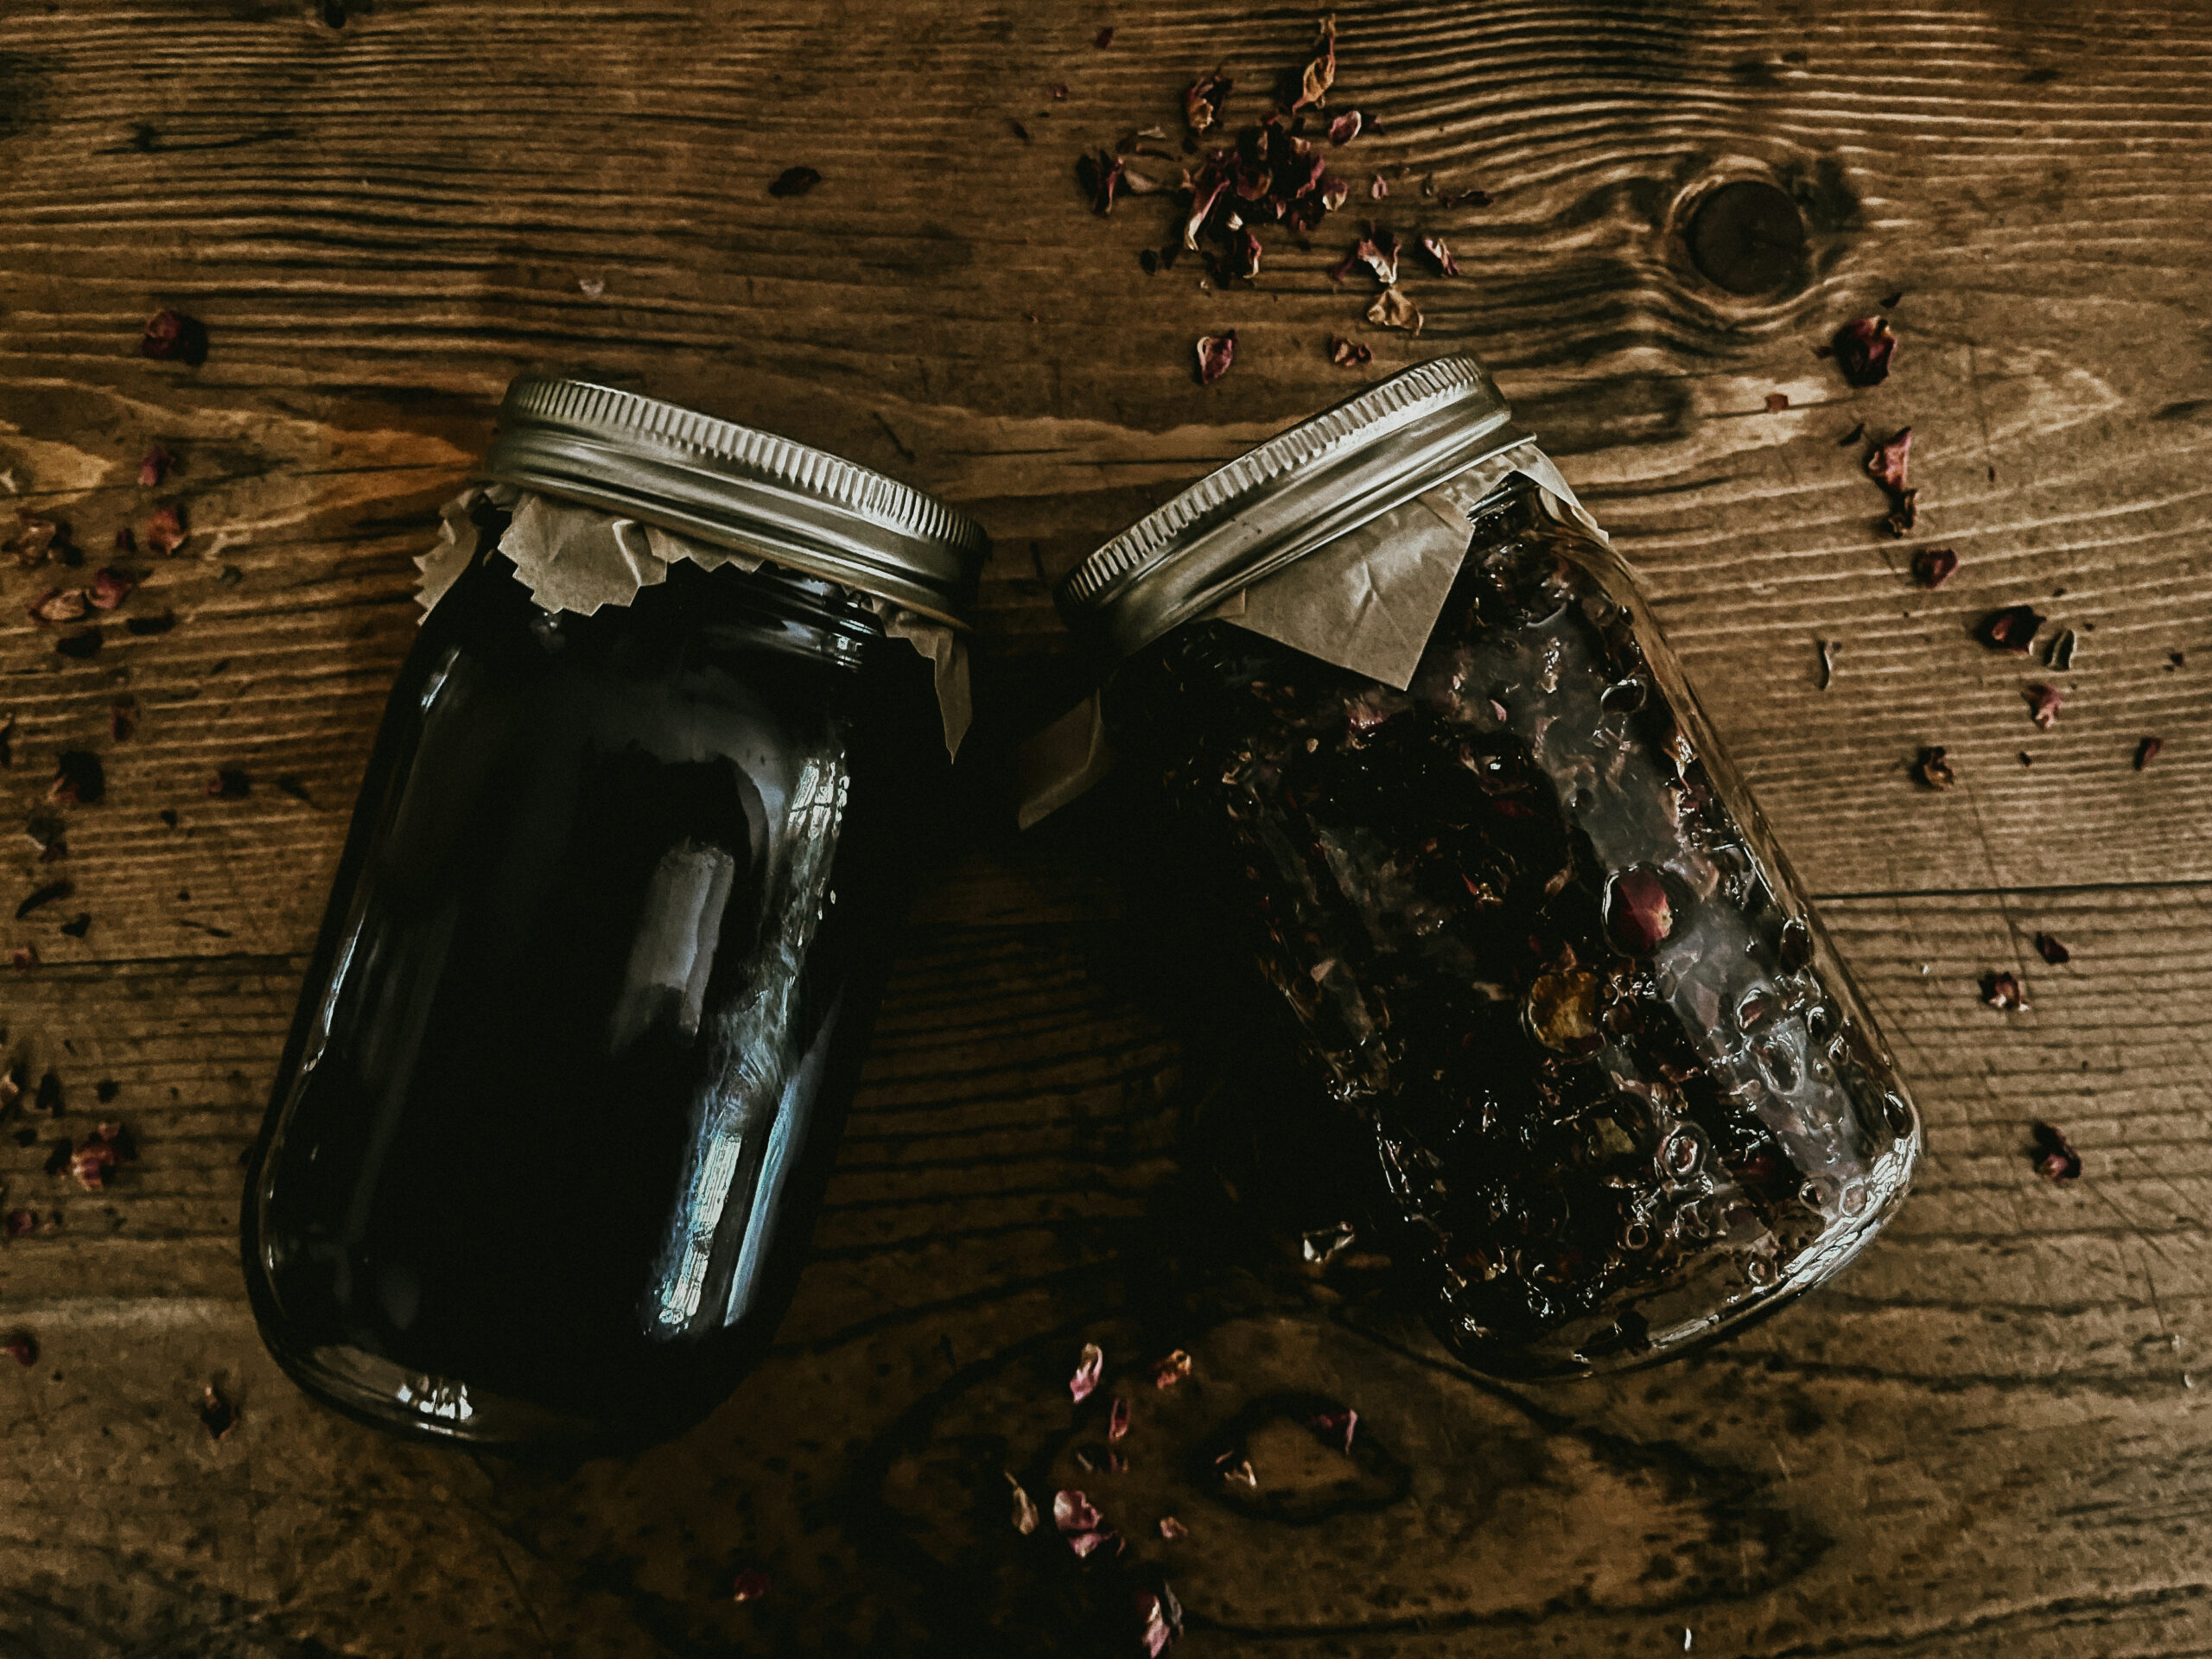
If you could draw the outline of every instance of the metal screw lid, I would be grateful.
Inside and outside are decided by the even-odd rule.
[[[1472,356],[1461,354],[1431,360],[1396,374],[1278,435],[1200,480],[1090,555],[1058,586],[1055,601],[1072,626],[1096,632],[1116,653],[1127,655],[1255,582],[1492,454],[1527,440],[1489,375]]]
[[[490,479],[595,505],[706,542],[760,555],[793,569],[836,581],[947,622],[963,626],[989,543],[980,524],[917,490],[822,450],[666,403],[581,380],[523,377],[510,385],[485,470]]]

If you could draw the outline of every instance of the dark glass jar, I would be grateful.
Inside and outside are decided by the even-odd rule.
[[[1116,748],[1157,782],[1182,843],[1240,923],[1328,1090],[1370,1127],[1394,1251],[1414,1262],[1438,1332],[1472,1367],[1499,1376],[1573,1376],[1660,1359],[1771,1309],[1839,1270],[1883,1224],[1905,1191],[1921,1142],[1916,1116],[1880,1038],[1745,788],[1727,763],[1628,570],[1469,359],[1410,370],[1235,462],[1093,556],[1062,588],[1063,607],[1124,655],[1105,696]],[[1402,542],[1441,525],[1451,558],[1417,663],[1397,685],[1333,662],[1357,618],[1298,572],[1350,532],[1365,537],[1363,574],[1338,594],[1373,594],[1408,565]],[[1264,632],[1217,613],[1225,595],[1306,579],[1307,592]]]
[[[289,1373],[320,1399],[381,1426],[493,1447],[601,1447],[664,1436],[720,1402],[766,1347],[791,1295],[884,980],[914,854],[938,818],[948,765],[927,662],[886,631],[876,599],[954,619],[985,545],[976,527],[905,487],[817,452],[625,394],[567,382],[518,382],[487,470],[558,512],[604,510],[753,557],[711,569],[678,560],[632,601],[582,615],[541,608],[501,545],[508,513],[479,504],[480,550],[428,616],[387,705],[249,1179],[242,1225],[245,1272],[264,1338]]]

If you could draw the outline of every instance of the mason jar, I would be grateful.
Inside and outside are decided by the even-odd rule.
[[[950,772],[929,661],[888,632],[957,628],[987,549],[977,525],[891,479],[774,435],[584,382],[525,379],[513,385],[454,559],[385,707],[247,1182],[242,1246],[252,1304],[270,1351],[308,1392],[358,1418],[421,1436],[510,1449],[640,1443],[679,1429],[723,1398],[764,1351],[791,1296],[889,964],[915,856],[940,823]],[[627,601],[541,603],[553,571],[575,586],[577,541],[604,531],[641,578]],[[525,514],[534,524],[531,587],[516,562]],[[545,524],[571,539],[545,550]]]
[[[1445,1341],[1474,1369],[1504,1378],[1576,1376],[1662,1359],[1771,1310],[1838,1272],[1881,1228],[1906,1191],[1922,1140],[1914,1109],[1873,1022],[1752,799],[1719,745],[1636,579],[1471,358],[1452,357],[1410,369],[1283,433],[1202,480],[1089,556],[1059,588],[1063,612],[1116,664],[1104,692],[1104,729],[1282,1001],[1309,1069],[1371,1139],[1382,1227]]]

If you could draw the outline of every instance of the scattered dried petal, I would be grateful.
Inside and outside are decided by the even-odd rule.
[[[804,194],[821,182],[823,175],[815,168],[806,166],[795,166],[785,170],[767,186],[767,193],[773,198],[784,199]]]
[[[1820,659],[1820,677],[1818,689],[1825,690],[1832,688],[1840,642],[1829,640],[1821,640],[1817,642]]]
[[[1330,343],[1330,357],[1332,363],[1339,367],[1354,367],[1366,365],[1372,361],[1372,350],[1365,345],[1343,337],[1332,337]]]
[[[1866,387],[1878,385],[1888,378],[1897,340],[1885,319],[1869,316],[1847,324],[1836,333],[1826,354],[1834,354],[1847,382],[1853,386]]]
[[[1071,90],[1067,82],[1057,82],[1048,85],[1046,90],[1050,97],[1055,101],[1065,101],[1069,98]]]
[[[2022,655],[2028,653],[2035,635],[2047,620],[2027,604],[2019,604],[1989,613],[1979,626],[1978,637],[1991,649]]]
[[[159,486],[174,464],[174,459],[162,444],[156,442],[148,448],[142,458],[138,474],[138,481],[141,487],[152,488]]]
[[[1109,1420],[1108,1436],[1109,1442],[1117,1442],[1125,1437],[1128,1432],[1130,1424],[1130,1406],[1126,1397],[1117,1395],[1112,1400]]]
[[[1290,105],[1293,114],[1304,108],[1322,106],[1333,84],[1336,70],[1336,23],[1332,14],[1322,21],[1313,58],[1303,72],[1300,97]]]
[[[77,588],[53,588],[42,594],[27,607],[27,613],[34,620],[43,625],[56,626],[81,620],[87,612],[87,598],[84,590]]]
[[[1790,407],[1790,399],[1788,394],[1778,391],[1773,391],[1767,394],[1764,400],[1766,413],[1776,414],[1785,411]]]
[[[1178,1349],[1156,1363],[1152,1369],[1153,1382],[1156,1389],[1163,1389],[1175,1386],[1191,1375],[1192,1368],[1192,1357],[1183,1350]]]
[[[26,1209],[18,1209],[8,1212],[3,1218],[0,1218],[0,1236],[16,1237],[28,1236],[37,1228],[37,1217],[35,1212]]]
[[[137,584],[114,569],[105,567],[95,572],[92,583],[86,596],[92,607],[102,611],[112,611],[121,605]]]
[[[1224,102],[1233,89],[1234,81],[1217,68],[1214,73],[1194,82],[1185,93],[1187,127],[1192,134],[1203,133],[1214,124]]]
[[[1024,1535],[1033,1533],[1039,1522],[1039,1512],[1034,1503],[1011,1471],[1004,1471],[1012,1491],[1011,1520],[1017,1532]]]
[[[58,756],[56,774],[48,791],[48,798],[59,804],[91,805],[99,803],[105,795],[105,770],[98,755],[85,750],[66,750]]]
[[[1082,1491],[1072,1489],[1064,1489],[1056,1493],[1053,1506],[1055,1525],[1065,1533],[1089,1531],[1099,1528],[1103,1516]]]
[[[1883,527],[1890,536],[1902,539],[1913,532],[1917,522],[1916,501],[1919,492],[1916,489],[1908,489],[1892,497],[1892,510],[1884,521]]]
[[[1387,180],[1378,173],[1372,176],[1369,189],[1370,198],[1377,200],[1386,199],[1389,194],[1389,188]]]
[[[1350,185],[1344,181],[1329,177],[1321,187],[1319,194],[1319,200],[1325,212],[1333,212],[1341,208],[1350,198]]]
[[[2139,772],[2145,771],[2163,748],[2163,740],[2154,736],[2145,736],[2140,740],[2134,760],[2134,769]]]
[[[13,948],[10,953],[11,965],[19,969],[30,969],[39,965],[39,957],[34,945],[24,945]]]
[[[145,324],[140,345],[141,355],[158,360],[179,360],[195,366],[205,361],[208,340],[204,324],[188,315],[167,308],[155,314]]]
[[[602,296],[606,291],[607,283],[604,277],[580,277],[576,279],[577,289],[584,296],[595,299]]]
[[[1188,1529],[1175,1516],[1170,1515],[1160,1517],[1158,1522],[1158,1529],[1161,1537],[1171,1541],[1186,1536]]]
[[[2053,935],[2044,931],[2037,931],[2034,937],[2034,947],[2045,962],[2052,965],[2063,965],[2070,960],[2070,950]]]
[[[1210,385],[1222,378],[1229,370],[1233,361],[1236,336],[1235,329],[1223,335],[1201,337],[1196,343],[1198,378],[1202,385]]]
[[[1900,429],[1891,440],[1876,447],[1867,458],[1866,467],[1867,474],[1891,494],[1902,494],[1908,487],[1908,471],[1912,434],[1910,428]]]
[[[1357,1236],[1353,1225],[1349,1222],[1340,1222],[1335,1227],[1303,1233],[1301,1240],[1301,1252],[1305,1262],[1324,1267],[1354,1243]]]
[[[1241,226],[1232,235],[1230,275],[1247,279],[1255,278],[1261,268],[1262,248],[1254,231],[1249,226]]]
[[[1420,237],[1420,245],[1433,264],[1440,276],[1452,277],[1461,274],[1459,265],[1444,239],[1439,236],[1425,233]]]
[[[18,511],[16,528],[2,544],[15,553],[20,564],[29,569],[42,564],[67,545],[67,531],[57,521]]]
[[[731,1599],[738,1603],[751,1602],[765,1597],[772,1587],[772,1580],[766,1573],[757,1568],[745,1568],[737,1572],[733,1578]]]
[[[60,1116],[63,1106],[63,1091],[60,1079],[57,1072],[49,1069],[40,1077],[34,1097],[33,1109],[54,1116]]]
[[[1071,1379],[1070,1390],[1072,1401],[1078,1402],[1088,1397],[1096,1389],[1101,1379],[1104,1358],[1103,1349],[1094,1342],[1084,1345],[1080,1351],[1077,1367]]]
[[[1327,136],[1330,144],[1334,147],[1340,147],[1356,138],[1362,130],[1363,118],[1360,111],[1354,110],[1340,115],[1331,121],[1327,129]]]
[[[1150,1591],[1139,1589],[1134,1592],[1138,1616],[1141,1621],[1141,1643],[1149,1659],[1158,1659],[1177,1638],[1179,1630],[1169,1619],[1162,1597]]]
[[[21,1366],[28,1368],[36,1363],[40,1351],[35,1338],[27,1332],[16,1331],[0,1342],[0,1353],[12,1358]]]
[[[2035,1146],[2031,1157],[2037,1173],[2055,1184],[2079,1179],[2082,1170],[2082,1160],[2063,1131],[2052,1124],[2038,1122],[2031,1126]]]
[[[122,1123],[103,1122],[96,1130],[70,1153],[67,1167],[72,1176],[87,1191],[100,1191],[106,1184],[109,1173],[126,1163],[136,1161],[135,1146]]]
[[[128,525],[116,531],[113,545],[115,552],[126,556],[134,556],[137,550],[135,533]]]
[[[1915,766],[1916,773],[1923,783],[1932,788],[1940,790],[1951,788],[1956,780],[1955,772],[1946,760],[1947,750],[1941,746],[1924,749]]]
[[[1998,972],[1985,976],[1981,982],[1982,1000],[1990,1007],[2004,1012],[2026,1011],[2030,1007],[2024,987],[2017,976],[2010,972]]]
[[[1350,1455],[1358,1418],[1356,1409],[1346,1408],[1341,1410],[1321,1414],[1308,1420],[1308,1427],[1325,1439],[1333,1440],[1341,1435],[1341,1448],[1345,1454]]]
[[[15,912],[16,919],[23,919],[47,906],[69,897],[74,891],[73,883],[66,878],[45,884],[35,889],[20,902]]]
[[[1341,281],[1364,265],[1382,286],[1389,287],[1397,282],[1400,266],[1400,245],[1395,235],[1386,230],[1376,233],[1370,226],[1370,233],[1355,244],[1348,256],[1329,273],[1333,280]]]
[[[2168,653],[2168,666],[2170,671],[2179,670],[2185,665],[2185,652],[2177,650]]]
[[[1416,305],[1397,288],[1394,286],[1383,290],[1366,313],[1368,320],[1384,327],[1402,329],[1416,335],[1421,332],[1423,321],[1422,315]]]
[[[1094,39],[1094,46],[1100,50],[1110,48],[1117,31],[1112,26],[1100,29]]]
[[[212,775],[206,783],[205,793],[211,798],[232,799],[246,798],[251,792],[251,781],[247,774],[238,769],[222,769]]]
[[[1102,149],[1079,157],[1076,168],[1077,181],[1090,203],[1093,213],[1103,216],[1110,213],[1115,197],[1122,185],[1125,170],[1123,160],[1111,151]]]
[[[1124,1541],[1112,1529],[1101,1529],[1066,1535],[1066,1541],[1078,1558],[1086,1558],[1095,1552],[1111,1544],[1118,1554],[1124,1546]]]
[[[2025,694],[2034,723],[2042,729],[2050,730],[2055,728],[2066,694],[2061,690],[2045,684],[2037,684],[2025,689]]]
[[[1940,588],[1958,569],[1959,559],[1955,550],[1948,546],[1923,548],[1915,556],[1913,569],[1916,577],[1930,590]]]
[[[181,508],[173,504],[157,508],[149,521],[146,535],[147,543],[153,551],[164,556],[173,556],[189,538]]]
[[[1607,931],[1616,945],[1629,956],[1642,957],[1655,951],[1671,934],[1675,925],[1668,889],[1656,868],[1640,864],[1621,872],[1611,880],[1604,906]]]
[[[1255,1491],[1257,1488],[1256,1474],[1249,1459],[1236,1459],[1233,1463],[1230,1460],[1236,1454],[1227,1452],[1216,1461],[1221,1466],[1224,1480],[1242,1483]]]

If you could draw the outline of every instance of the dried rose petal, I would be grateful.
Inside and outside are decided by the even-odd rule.
[[[162,445],[157,442],[149,448],[142,458],[138,474],[138,481],[141,487],[152,488],[159,486],[174,464],[174,459]]]
[[[1982,1000],[1990,1007],[2005,1012],[2026,1011],[2030,1007],[2024,987],[2016,975],[2009,972],[1998,972],[1985,976],[1981,982]]]
[[[54,1116],[60,1116],[63,1106],[63,1091],[60,1079],[57,1072],[50,1069],[42,1074],[38,1083],[34,1099],[33,1109]]]
[[[1321,22],[1313,56],[1304,70],[1300,97],[1289,106],[1294,114],[1303,108],[1321,106],[1332,86],[1336,71],[1336,26],[1333,16],[1328,16]]]
[[[2053,935],[2039,931],[2034,937],[2034,945],[2039,955],[2050,965],[2062,965],[2070,961],[2070,950]]]
[[[1332,146],[1340,147],[1356,138],[1362,130],[1363,118],[1360,111],[1354,110],[1340,115],[1330,122],[1327,130],[1327,138]]]
[[[120,605],[137,584],[114,569],[104,567],[95,573],[92,583],[86,596],[92,607],[102,611],[112,611]]]
[[[157,508],[149,520],[146,535],[147,543],[153,551],[166,556],[174,555],[189,538],[181,508],[175,504]]]
[[[1093,212],[1102,216],[1110,213],[1115,196],[1122,187],[1125,171],[1123,160],[1110,151],[1102,149],[1078,158],[1076,169],[1077,182],[1089,200]]]
[[[765,1597],[772,1587],[772,1580],[766,1573],[757,1568],[746,1568],[739,1571],[733,1576],[731,1599],[738,1603],[750,1602]]]
[[[1046,90],[1050,97],[1055,101],[1065,101],[1069,98],[1071,90],[1067,82],[1057,82],[1048,85]]]
[[[1379,173],[1372,176],[1369,188],[1370,198],[1378,200],[1387,199],[1389,194],[1389,187],[1386,179]]]
[[[2154,736],[2145,736],[2141,739],[2134,760],[2134,769],[2139,772],[2145,771],[2163,748],[2163,740]]]
[[[35,1230],[37,1225],[37,1218],[34,1211],[25,1209],[18,1209],[9,1212],[0,1221],[0,1236],[16,1237],[27,1236]]]
[[[1347,1408],[1341,1410],[1321,1414],[1309,1420],[1307,1426],[1323,1438],[1332,1440],[1341,1437],[1342,1449],[1345,1454],[1350,1455],[1358,1418],[1356,1409]]]
[[[1616,945],[1630,956],[1644,956],[1657,949],[1673,932],[1675,918],[1667,887],[1656,867],[1639,865],[1624,871],[1613,878],[1605,902],[1605,914],[1609,933]]]
[[[67,898],[73,893],[73,883],[63,878],[44,885],[35,889],[19,903],[15,912],[16,919],[23,919],[46,906]]]
[[[1124,1541],[1116,1532],[1109,1529],[1066,1535],[1066,1541],[1078,1558],[1087,1558],[1096,1551],[1111,1544],[1118,1554],[1124,1546]]]
[[[1100,29],[1094,39],[1094,46],[1100,50],[1110,48],[1117,31],[1112,26]]]
[[[1197,250],[1198,237],[1235,177],[1234,156],[1226,149],[1212,152],[1184,186],[1189,200],[1184,225],[1183,246],[1188,250]]]
[[[1160,1597],[1149,1591],[1140,1589],[1134,1592],[1138,1616],[1142,1622],[1140,1637],[1144,1651],[1152,1659],[1158,1659],[1176,1639],[1177,1633],[1169,1622]]]
[[[805,194],[820,183],[823,176],[817,169],[807,166],[795,166],[785,170],[767,186],[767,194],[775,198],[790,198]]]
[[[1194,82],[1185,92],[1185,98],[1187,127],[1192,134],[1202,133],[1214,124],[1222,105],[1232,91],[1234,81],[1217,68],[1214,73]]]
[[[1161,1538],[1172,1541],[1186,1536],[1188,1529],[1175,1516],[1171,1515],[1161,1516],[1158,1523],[1158,1529]]]
[[[79,588],[54,588],[48,591],[27,607],[27,613],[35,621],[46,625],[59,625],[79,620],[86,615],[87,608],[86,594]]]
[[[1248,1458],[1236,1458],[1233,1452],[1224,1454],[1216,1463],[1221,1466],[1224,1480],[1241,1483],[1255,1491],[1257,1488],[1256,1473]]]
[[[1924,749],[1913,768],[1923,783],[1934,789],[1948,789],[1956,782],[1955,774],[1945,758],[1948,751],[1941,746]]]
[[[1005,1477],[1010,1484],[1012,1494],[1011,1520],[1017,1532],[1025,1535],[1033,1533],[1039,1522],[1039,1512],[1033,1500],[1011,1471],[1005,1471]]]
[[[1332,337],[1330,343],[1330,357],[1332,363],[1339,367],[1354,367],[1369,364],[1372,359],[1372,350],[1363,344],[1342,337]]]
[[[1790,399],[1788,394],[1777,391],[1767,394],[1764,400],[1766,413],[1776,414],[1785,411],[1790,407]]]
[[[2022,655],[2028,653],[2035,635],[2047,620],[2024,603],[1992,612],[1984,618],[1978,629],[1978,637],[1991,649]]]
[[[1959,559],[1955,550],[1947,546],[1923,548],[1916,554],[1913,567],[1916,576],[1931,590],[1941,587],[1958,569]]]
[[[1261,267],[1262,248],[1255,232],[1247,226],[1235,231],[1232,237],[1230,272],[1232,276],[1249,279],[1256,277]]]
[[[1236,330],[1230,330],[1222,336],[1202,336],[1196,343],[1198,378],[1202,385],[1210,385],[1222,378],[1230,369],[1233,361],[1236,338]]]
[[[2066,694],[2062,690],[2048,685],[2038,684],[2026,688],[2024,693],[2035,724],[2042,729],[2050,730],[2055,728]]]
[[[1432,234],[1422,234],[1420,238],[1421,245],[1443,276],[1452,277],[1461,274],[1459,266],[1443,238]]]
[[[1130,1421],[1130,1406],[1126,1397],[1117,1395],[1112,1400],[1109,1420],[1108,1436],[1109,1441],[1118,1441],[1124,1438],[1129,1431]]]
[[[195,366],[204,361],[208,346],[206,328],[198,320],[172,309],[164,309],[155,314],[145,324],[140,345],[141,355],[158,360],[180,360]]]
[[[1892,510],[1884,521],[1883,527],[1889,535],[1901,539],[1913,532],[1917,522],[1916,501],[1919,492],[1916,489],[1908,489],[1892,497]]]
[[[21,1366],[28,1368],[36,1363],[40,1351],[35,1338],[27,1332],[16,1331],[0,1342],[0,1353],[12,1358]]]
[[[1192,1358],[1185,1351],[1177,1349],[1154,1363],[1152,1369],[1153,1382],[1156,1389],[1163,1389],[1175,1386],[1192,1374]]]
[[[240,1414],[237,1408],[226,1400],[210,1382],[204,1387],[200,1414],[200,1421],[213,1438],[219,1442],[226,1439],[238,1425]]]
[[[19,969],[29,969],[39,965],[39,958],[35,946],[24,945],[13,948],[10,953],[11,965]]]
[[[1084,1344],[1080,1351],[1077,1367],[1071,1380],[1070,1389],[1072,1401],[1078,1402],[1088,1397],[1097,1388],[1102,1375],[1104,1358],[1103,1349],[1096,1343]]]
[[[1384,290],[1370,308],[1366,315],[1369,321],[1384,327],[1402,329],[1416,335],[1421,332],[1424,319],[1417,306],[1397,288],[1394,286]]]
[[[1394,234],[1387,230],[1376,233],[1370,226],[1369,235],[1356,243],[1348,256],[1330,271],[1333,280],[1341,281],[1364,265],[1382,285],[1389,288],[1398,281],[1401,246]]]
[[[2082,1171],[2082,1159],[2062,1130],[2049,1123],[2037,1122],[2032,1127],[2035,1147],[2031,1158],[2037,1173],[2055,1184],[2078,1179]]]
[[[1333,212],[1341,208],[1349,199],[1351,188],[1348,182],[1331,177],[1319,188],[1319,199],[1321,206],[1326,212]]]
[[[1053,1514],[1056,1525],[1064,1533],[1089,1531],[1099,1528],[1103,1517],[1082,1491],[1074,1489],[1063,1489],[1056,1494],[1053,1503]]]
[[[1837,332],[1825,354],[1834,354],[1848,384],[1863,388],[1878,385],[1887,378],[1897,340],[1885,320],[1878,317],[1867,317],[1848,323]]]
[[[1900,430],[1890,440],[1876,447],[1867,458],[1866,467],[1868,474],[1892,494],[1900,494],[1908,488],[1908,471],[1912,434],[1910,427]]]
[[[16,552],[19,564],[29,569],[43,563],[67,544],[67,533],[60,523],[19,510],[16,528],[3,545]]]

